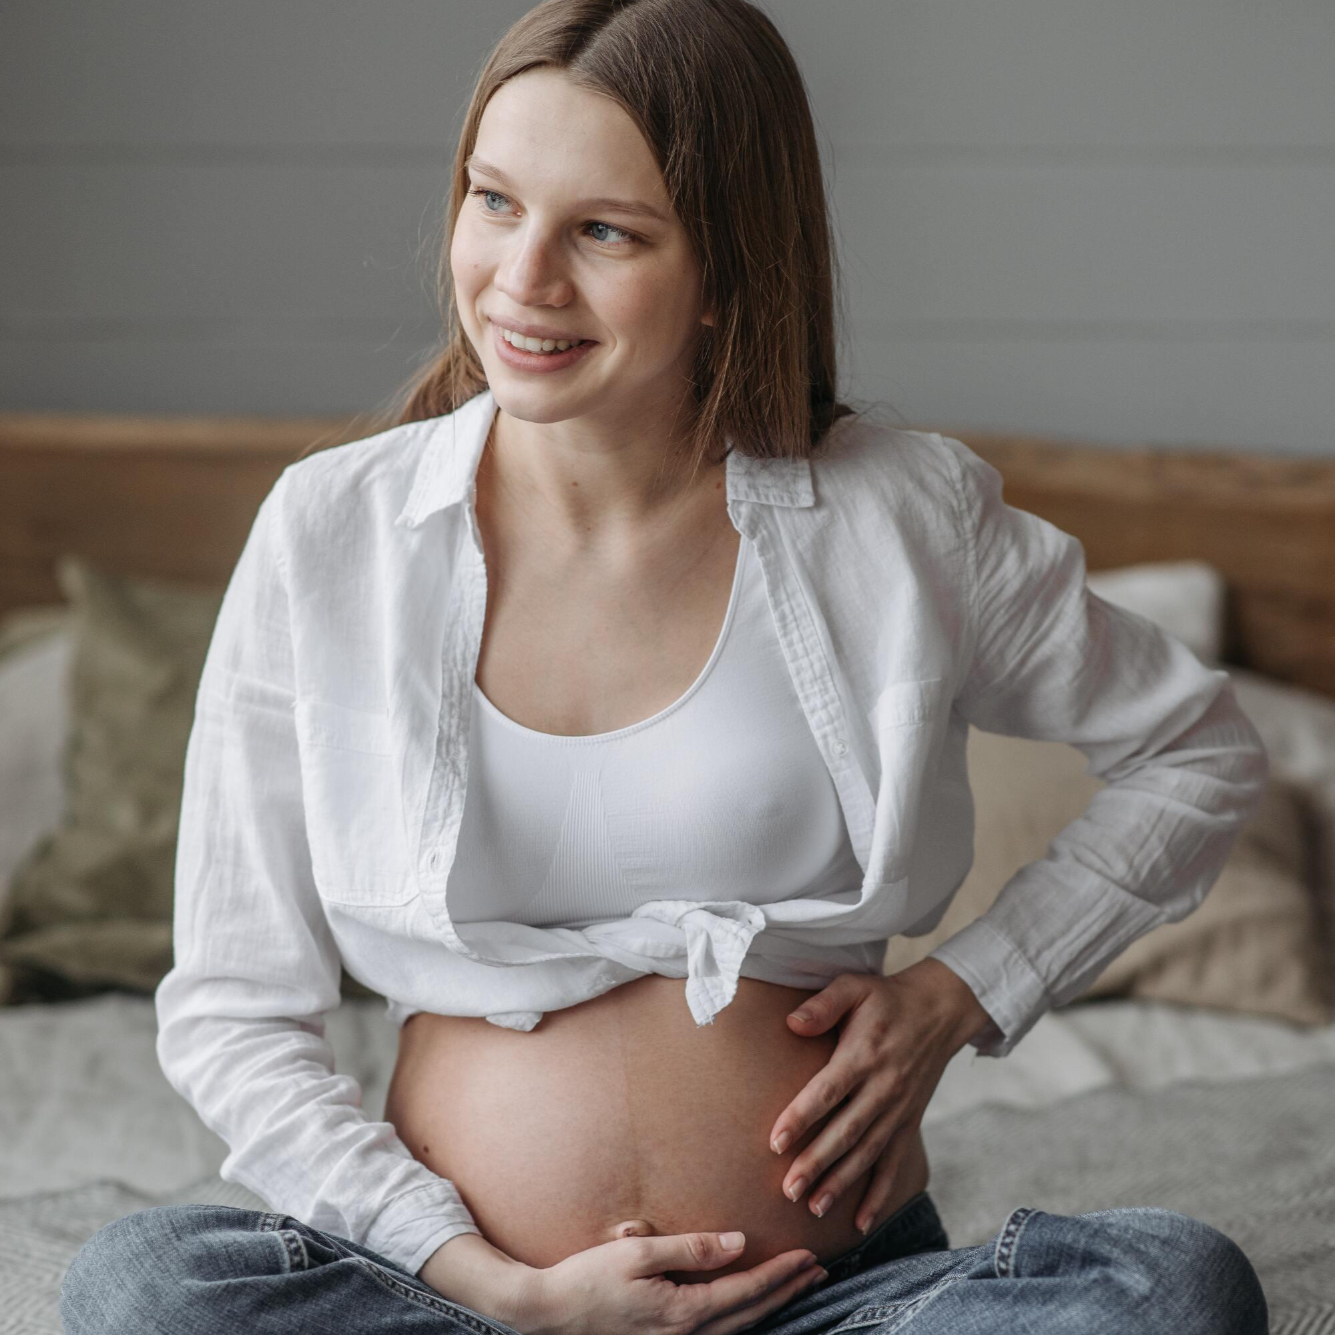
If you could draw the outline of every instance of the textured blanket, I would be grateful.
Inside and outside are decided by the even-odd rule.
[[[923,1130],[934,1172],[930,1188],[955,1248],[988,1240],[1018,1204],[1066,1214],[1129,1205],[1169,1207],[1208,1222],[1234,1239],[1254,1263],[1271,1307],[1271,1330],[1278,1335],[1335,1335],[1335,1063],[1223,1083],[1192,1081],[1152,1090],[1100,1088],[1036,1110],[986,1105],[939,1121]],[[0,1335],[60,1335],[57,1292],[65,1268],[83,1241],[106,1222],[150,1205],[197,1201],[266,1208],[250,1194],[213,1176],[175,1192],[152,1195],[109,1181],[0,1203]]]
[[[1036,1110],[986,1106],[954,1116],[923,1130],[934,1177],[929,1185],[954,1248],[994,1237],[1007,1213],[1021,1204],[1064,1215],[1129,1205],[1171,1208],[1215,1226],[1235,1241],[1255,1266],[1270,1307],[1271,1331],[1289,1335],[1335,1335],[1335,1063],[1293,1072],[1224,1083],[1189,1081],[1154,1090],[1103,1088]]]

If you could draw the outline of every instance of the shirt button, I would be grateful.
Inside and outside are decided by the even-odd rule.
[[[835,738],[832,747],[833,754],[837,757],[842,757],[848,752],[848,746],[846,742],[843,738]]]

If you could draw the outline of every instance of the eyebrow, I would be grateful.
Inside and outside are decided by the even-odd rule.
[[[585,209],[607,209],[627,214],[648,217],[663,223],[670,221],[662,212],[644,202],[610,197],[598,197],[581,201],[578,207]],[[504,172],[474,155],[465,160],[465,167],[491,176],[509,189],[516,189],[512,181]]]

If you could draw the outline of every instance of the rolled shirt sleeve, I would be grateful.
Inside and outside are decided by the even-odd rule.
[[[186,755],[175,873],[174,964],[155,992],[158,1060],[167,1079],[229,1148],[220,1174],[309,1225],[363,1244],[414,1273],[439,1246],[462,1232],[481,1232],[453,1184],[413,1158],[389,1121],[371,1122],[361,1109],[362,1089],[352,1076],[336,1073],[323,1017],[340,1004],[341,960],[314,885],[306,836],[294,715],[294,673],[282,539],[282,500],[286,471],[263,501],[226,590],[203,668]]]
[[[1269,775],[1269,760],[1260,736],[1238,704],[1227,672],[1205,666],[1183,643],[1143,617],[1116,607],[1088,590],[1083,544],[1053,524],[1003,502],[1001,473],[959,442],[942,437],[957,467],[959,517],[972,570],[965,671],[954,707],[981,731],[1069,743],[1087,756],[1087,771],[1106,781],[1082,815],[1058,833],[1042,859],[1023,867],[1003,885],[988,911],[930,952],[966,981],[994,1022],[970,1041],[983,1055],[1005,1056],[1046,1010],[1078,997],[1127,946],[1157,925],[1180,920],[1199,906],[1260,799]]]

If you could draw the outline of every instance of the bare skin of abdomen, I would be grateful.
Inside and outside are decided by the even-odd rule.
[[[457,1186],[487,1241],[522,1263],[544,1269],[579,1251],[614,1240],[618,1224],[637,1219],[658,1236],[701,1230],[742,1230],[748,1239],[741,1258],[714,1271],[672,1273],[677,1282],[705,1282],[795,1248],[807,1248],[824,1262],[864,1240],[853,1223],[872,1175],[868,1169],[840,1195],[824,1218],[810,1212],[810,1189],[794,1203],[781,1190],[790,1163],[835,1114],[829,1114],[778,1156],[768,1146],[773,1123],[808,1081],[827,1064],[838,1042],[838,1028],[818,1037],[797,1036],[784,1017],[813,992],[746,978],[712,1025],[696,1026],[684,998],[685,981],[650,974],[572,1007],[551,1011],[528,1033],[496,1027],[482,1018],[416,1013],[404,1023],[384,1114],[417,1159]],[[875,1226],[928,1184],[928,1163],[918,1134]]]

